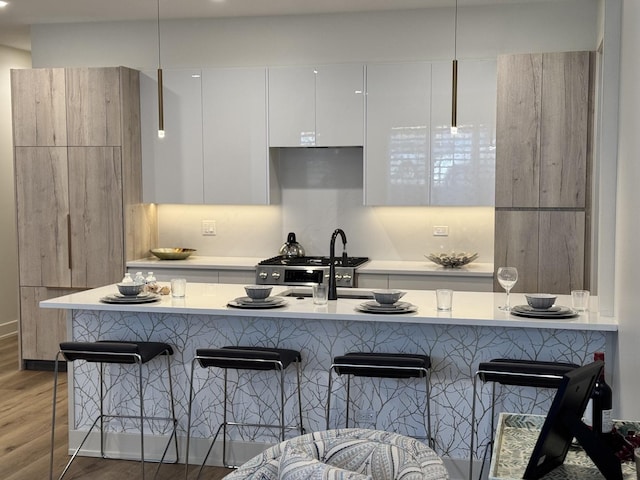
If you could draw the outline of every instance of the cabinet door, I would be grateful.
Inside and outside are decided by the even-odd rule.
[[[30,286],[71,287],[71,278],[69,248],[69,205],[68,184],[67,147],[15,147],[16,202],[18,231],[20,285]]]
[[[585,213],[577,211],[540,211],[538,279],[538,291],[568,294],[574,289],[584,289],[585,282]]]
[[[429,205],[430,171],[430,147],[431,65],[426,63],[414,63],[412,64],[384,64],[367,66],[366,127],[367,131],[365,150],[365,205]]]
[[[458,73],[457,115],[458,131],[456,135],[451,134],[452,62],[437,62],[432,64],[431,118],[430,193],[430,204],[445,206],[493,206],[495,202],[495,177],[496,85],[496,60],[467,60],[459,62]]]
[[[68,147],[69,165],[69,189],[71,228],[72,287],[91,288],[119,281],[124,271],[122,182],[121,152],[118,147]]]
[[[316,146],[362,146],[364,142],[364,66],[359,64],[345,64],[320,66],[316,70]]]
[[[25,69],[11,71],[12,106],[14,146],[65,146],[67,141],[67,129],[64,69]]]
[[[539,212],[529,210],[525,211],[495,210],[495,253],[494,260],[495,270],[502,266],[512,266],[518,268],[518,280],[512,291],[517,292],[540,292],[538,282],[539,240]],[[494,284],[495,291],[504,291],[495,279]]]
[[[277,147],[316,146],[316,127],[315,118],[316,102],[315,95],[316,69],[312,67],[273,67],[268,70],[268,92],[269,105],[268,109],[269,127],[269,146]]]
[[[121,142],[121,114],[120,75],[118,67],[109,68],[78,68],[66,69],[68,140],[68,146],[119,146]]]
[[[66,310],[50,309],[43,309],[39,308],[39,302],[74,292],[70,290],[52,289],[41,287],[20,287],[20,329],[21,359],[26,360],[54,360],[59,349],[59,344],[66,340]]]
[[[203,69],[202,86],[203,96],[204,202],[210,204],[267,204],[269,200],[268,155],[266,113],[266,68],[249,68],[247,69]]]
[[[203,188],[202,113],[201,73],[199,69],[163,70],[163,93],[165,138],[158,138],[158,104],[157,71],[144,72],[140,74],[141,116],[143,122],[141,127],[143,168],[143,201],[147,203],[191,204],[202,204],[204,199]]]
[[[590,67],[590,52],[565,52],[543,54],[541,127],[540,166],[540,207],[585,208],[585,201],[588,149],[589,145]]]
[[[541,101],[540,92],[542,88],[542,54],[524,54],[498,56],[497,124],[496,139],[496,207],[539,207],[540,169]]]

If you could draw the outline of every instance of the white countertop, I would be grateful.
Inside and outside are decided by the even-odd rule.
[[[471,277],[492,277],[494,268],[492,263],[473,262],[466,266],[458,268],[444,268],[426,259],[419,261],[379,260],[370,260],[362,266],[358,267],[357,272],[361,274],[387,274],[410,275],[437,275]],[[203,269],[234,270],[254,270],[256,265],[265,258],[251,257],[233,257],[201,256],[193,255],[184,260],[161,260],[155,257],[151,257],[127,262],[127,267],[145,270],[161,269]]]
[[[404,261],[382,260],[371,260],[357,269],[358,274],[388,274],[411,275],[438,275],[453,276],[476,277],[493,277],[493,263],[487,263],[473,262],[465,266],[456,268],[446,268],[432,262],[425,258],[425,261]]]
[[[591,297],[591,311],[573,318],[548,320],[517,317],[497,308],[505,302],[505,293],[477,292],[453,292],[453,310],[441,313],[436,309],[435,292],[430,290],[408,290],[402,301],[410,302],[419,308],[416,313],[387,315],[363,313],[354,308],[365,299],[340,298],[323,306],[314,305],[310,297],[301,298],[287,297],[288,304],[282,308],[268,309],[239,309],[228,307],[226,302],[245,295],[243,285],[195,283],[188,283],[186,297],[178,299],[163,295],[159,302],[143,304],[108,304],[100,302],[100,298],[117,292],[116,285],[111,285],[43,301],[39,305],[44,308],[56,308],[82,310],[98,310],[205,315],[242,316],[272,318],[301,318],[377,322],[386,322],[532,328],[608,331],[618,331],[618,323],[616,318],[600,316],[597,312],[597,297]],[[511,294],[511,305],[527,304],[523,294]],[[570,296],[560,295],[556,304],[566,306],[571,304]],[[294,288],[285,286],[273,286],[272,296]],[[339,289],[339,293],[368,293],[368,289]],[[298,292],[308,292],[311,288],[295,287]]]
[[[256,265],[265,258],[259,257],[232,257],[202,256],[192,255],[184,260],[161,260],[156,257],[150,257],[127,262],[126,266],[131,268],[152,269],[164,268],[171,269],[204,269],[235,270],[255,270]]]

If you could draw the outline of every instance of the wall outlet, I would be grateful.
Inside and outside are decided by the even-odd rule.
[[[376,422],[376,412],[373,410],[356,410],[356,422],[360,423],[375,424]]]
[[[448,236],[449,232],[449,227],[447,226],[434,226],[433,229],[433,236]]]
[[[205,236],[214,236],[217,234],[216,227],[216,221],[214,220],[203,220],[202,223],[202,235]]]

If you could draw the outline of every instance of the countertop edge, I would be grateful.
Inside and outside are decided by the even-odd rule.
[[[597,312],[590,312],[587,317],[581,316],[570,319],[541,320],[511,316],[496,307],[504,302],[504,294],[485,292],[455,292],[454,307],[451,312],[439,312],[435,307],[435,295],[433,291],[408,290],[405,299],[418,307],[418,312],[399,315],[384,315],[364,313],[355,309],[363,299],[343,298],[323,306],[313,305],[311,298],[287,297],[289,304],[283,308],[271,309],[238,309],[227,307],[227,302],[244,293],[241,286],[230,284],[207,284],[189,283],[187,287],[187,298],[175,299],[170,296],[163,296],[158,302],[143,304],[108,304],[100,302],[100,298],[116,291],[115,284],[39,302],[42,308],[54,308],[76,310],[136,312],[183,315],[200,315],[303,319],[323,319],[341,321],[351,321],[468,326],[573,330],[615,332],[619,330],[616,318],[600,316]],[[274,287],[273,295],[281,294],[287,287]],[[565,305],[571,297],[565,296],[559,298]],[[514,300],[519,301],[518,294],[513,294]],[[347,289],[353,291],[363,289]]]

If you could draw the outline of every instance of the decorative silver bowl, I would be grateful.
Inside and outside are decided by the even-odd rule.
[[[433,253],[424,256],[433,262],[444,267],[451,268],[461,267],[470,263],[478,258],[478,253],[459,252],[461,253],[452,252],[450,253]]]
[[[156,248],[149,250],[153,255],[163,260],[182,260],[187,258],[197,250],[189,248]]]

